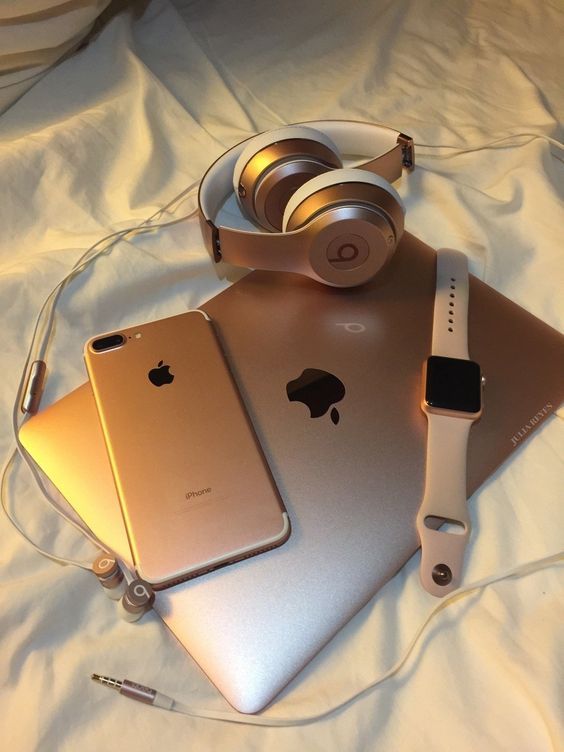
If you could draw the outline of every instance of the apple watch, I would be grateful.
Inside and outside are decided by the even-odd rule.
[[[472,423],[480,417],[482,410],[482,393],[484,381],[479,364],[469,359],[467,342],[469,281],[467,257],[461,252],[449,249],[438,249],[437,254],[436,285],[431,354],[424,365],[422,407],[427,416],[428,429],[424,494],[416,522],[422,550],[420,576],[423,587],[434,596],[442,596],[459,586],[465,550],[470,534],[470,520],[468,515],[466,478],[468,437]]]

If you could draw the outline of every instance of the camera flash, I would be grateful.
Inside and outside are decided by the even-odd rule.
[[[135,338],[137,339],[140,339],[142,335],[140,332],[138,332],[135,334]]]

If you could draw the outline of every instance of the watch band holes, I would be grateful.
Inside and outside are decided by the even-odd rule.
[[[450,293],[450,296],[448,297],[453,298],[455,297],[455,294],[454,293]]]
[[[455,285],[451,285],[450,288],[451,290],[455,290]]]
[[[451,326],[450,328],[449,326],[448,331],[452,333],[453,332],[453,328]]]
[[[450,278],[451,283],[452,282],[454,282],[457,280],[454,278]]]
[[[452,319],[448,319],[448,323],[450,323],[450,324],[454,323],[454,320]]]

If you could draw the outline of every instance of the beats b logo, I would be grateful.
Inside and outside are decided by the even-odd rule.
[[[369,249],[368,242],[361,236],[351,233],[346,233],[339,236],[329,243],[327,250],[327,259],[334,268],[341,270],[349,270],[354,269],[367,261],[369,254]]]
[[[142,601],[149,600],[151,596],[151,592],[145,582],[140,581],[136,581],[138,582],[133,586],[132,591],[133,595],[137,598]]]

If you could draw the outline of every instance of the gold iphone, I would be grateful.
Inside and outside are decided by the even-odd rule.
[[[104,435],[135,567],[139,575],[158,590],[278,546],[289,538],[291,524],[208,315],[201,311],[190,311],[177,316],[97,336],[85,343],[85,359]]]

